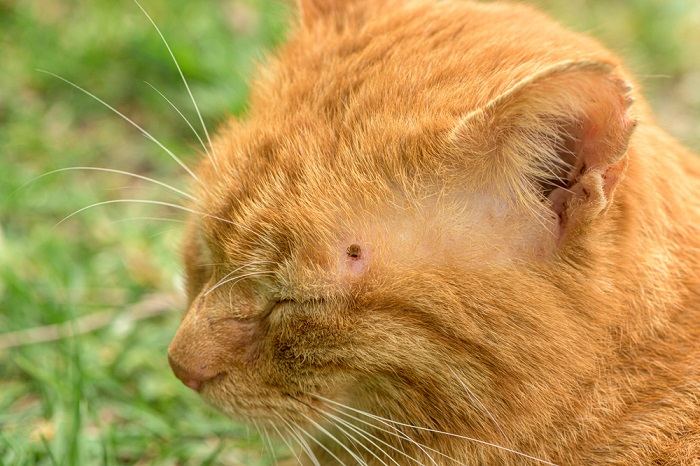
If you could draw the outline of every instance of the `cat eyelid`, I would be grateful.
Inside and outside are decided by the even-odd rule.
[[[286,304],[298,304],[296,301],[287,299],[281,299],[277,300],[273,299],[268,302],[263,311],[264,315],[266,316],[274,312]]]

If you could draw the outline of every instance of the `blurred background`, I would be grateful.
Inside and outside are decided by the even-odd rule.
[[[164,355],[181,313],[179,247],[182,212],[158,205],[115,203],[89,209],[57,225],[64,216],[93,203],[116,199],[138,199],[182,203],[176,192],[122,174],[92,171],[65,171],[34,179],[53,170],[76,166],[104,167],[152,177],[180,188],[187,187],[187,174],[158,147],[102,105],[58,79],[36,71],[42,68],[76,82],[126,114],[191,166],[196,163],[198,141],[187,124],[158,92],[162,92],[194,123],[198,121],[175,67],[153,26],[131,0],[0,0],[0,361],[0,465],[187,464],[274,465],[259,435],[217,414],[171,375]],[[690,147],[700,150],[700,1],[689,0],[531,0],[568,26],[595,36],[624,57],[640,79],[663,126]],[[246,106],[247,82],[257,60],[282,40],[292,11],[283,2],[270,0],[141,0],[168,40],[198,101],[207,126],[213,129],[230,114],[241,114]]]

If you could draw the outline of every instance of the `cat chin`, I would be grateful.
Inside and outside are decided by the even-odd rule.
[[[226,415],[236,421],[250,424],[254,424],[258,422],[280,424],[284,424],[281,418],[288,422],[293,422],[297,424],[307,422],[305,416],[313,415],[313,409],[309,403],[303,402],[293,397],[279,393],[268,392],[264,393],[261,389],[257,394],[254,389],[247,393],[236,389],[219,381],[213,381],[206,384],[199,394],[206,402]]]
[[[272,402],[268,403],[264,400],[242,400],[230,398],[224,398],[203,392],[202,397],[208,404],[220,411],[233,420],[240,423],[253,424],[257,422],[272,422],[279,421],[275,414],[280,408],[279,403]]]

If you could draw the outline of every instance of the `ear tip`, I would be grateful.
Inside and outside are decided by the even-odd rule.
[[[617,87],[622,98],[625,108],[628,109],[634,104],[636,100],[635,95],[635,87],[631,80],[625,77],[622,73],[618,72],[612,75],[612,79],[614,83]],[[612,69],[611,72],[615,72]]]

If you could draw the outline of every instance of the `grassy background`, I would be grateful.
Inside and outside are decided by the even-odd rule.
[[[185,123],[144,81],[148,81],[174,101],[194,121],[188,97],[161,41],[135,4],[127,0],[0,0],[0,323],[0,334],[63,322],[104,310],[114,313],[113,323],[81,337],[0,350],[0,465],[157,464],[271,464],[258,437],[214,412],[173,378],[165,361],[165,350],[179,320],[177,305],[158,317],[135,322],[124,318],[124,310],[155,292],[177,293],[179,286],[178,246],[180,225],[173,221],[147,220],[138,217],[183,218],[179,213],[155,206],[125,204],[97,207],[55,227],[57,221],[75,210],[98,201],[121,198],[154,199],[179,203],[178,197],[161,188],[119,175],[93,172],[66,172],[50,175],[23,187],[26,182],[50,170],[72,166],[99,166],[140,173],[182,187],[187,181],[180,168],[155,146],[105,108],[55,78],[36,72],[37,68],[49,70],[79,83],[128,115],[190,164],[194,164],[196,140]],[[692,147],[700,148],[700,4],[695,0],[538,0],[534,1],[568,25],[595,35],[623,55],[641,78],[664,126]],[[256,59],[282,39],[289,12],[278,0],[142,0],[174,48],[210,129],[230,113],[241,114],[246,102],[246,80]]]

